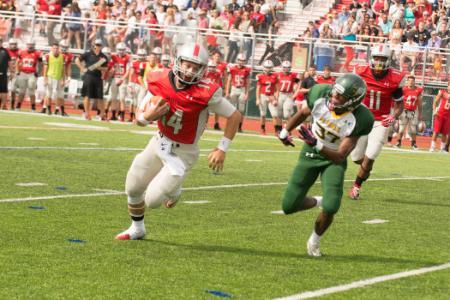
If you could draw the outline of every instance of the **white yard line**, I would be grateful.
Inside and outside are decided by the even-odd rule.
[[[363,280],[355,281],[350,283],[322,289],[311,291],[304,292],[297,294],[285,297],[275,299],[279,300],[287,300],[308,299],[318,297],[335,293],[347,291],[352,289],[359,288],[378,283],[413,276],[415,276],[431,272],[448,269],[450,268],[450,263],[446,263],[444,264],[407,271],[386,275],[371,278]]]
[[[85,194],[72,194],[34,197],[18,198],[0,199],[0,203],[11,202],[19,202],[41,200],[82,197],[92,197],[110,195],[123,195],[126,193],[119,191],[113,190],[97,189],[93,190],[100,191],[106,191],[104,192],[93,193]],[[220,185],[189,187],[181,189],[184,191],[210,190],[217,189],[226,189],[230,188],[251,187],[271,186],[280,185],[284,185],[288,182],[268,182],[266,183],[256,183],[240,184]],[[422,177],[386,178],[382,178],[368,179],[368,181],[381,181],[404,180],[423,180],[446,179],[450,179],[450,176],[440,176],[436,177]],[[346,182],[353,182],[353,180],[351,179],[346,180]],[[320,181],[316,181],[315,185],[321,182]]]

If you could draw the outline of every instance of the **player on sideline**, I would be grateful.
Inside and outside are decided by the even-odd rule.
[[[400,121],[399,132],[398,140],[395,146],[399,149],[401,147],[402,139],[406,130],[407,130],[409,125],[411,136],[411,146],[413,150],[417,150],[416,139],[416,135],[417,129],[419,122],[422,122],[422,98],[423,88],[415,85],[415,77],[412,75],[408,76],[407,86],[403,87],[404,105],[404,110],[400,117]]]
[[[277,86],[278,80],[277,76],[273,72],[273,62],[269,60],[265,60],[263,63],[263,73],[258,74],[256,77],[257,82],[256,85],[256,106],[259,106],[260,114],[261,134],[264,135],[266,134],[266,119],[267,109],[268,107],[273,120],[276,136],[281,129],[278,123],[278,117],[279,119],[277,104],[278,106],[278,99],[276,98],[278,85]]]
[[[205,128],[208,115],[208,111],[219,114],[227,119],[224,135],[218,145],[208,156],[209,167],[216,171],[222,170],[227,150],[237,131],[241,115],[222,95],[222,90],[217,84],[202,80],[208,61],[208,53],[201,45],[190,43],[182,46],[179,50],[173,69],[150,73],[148,77],[148,93],[141,106],[146,109],[136,117],[138,124],[145,125],[152,121],[158,120],[158,132],[150,141],[146,148],[136,156],[128,172],[125,185],[128,198],[128,210],[132,220],[131,226],[125,231],[116,236],[116,240],[142,239],[146,233],[144,222],[145,205],[154,210],[163,204],[166,208],[174,207],[181,193],[181,186],[187,174],[199,158],[199,149],[197,143]],[[147,106],[148,98],[153,99],[156,95],[162,98],[153,106]]]
[[[343,192],[344,177],[347,166],[347,157],[356,145],[360,137],[366,135],[371,131],[374,120],[373,116],[367,107],[360,105],[366,93],[366,83],[356,74],[345,74],[337,79],[335,85],[322,84],[314,85],[309,92],[307,98],[303,103],[302,107],[289,121],[286,126],[279,134],[279,139],[287,146],[294,146],[288,133],[308,118],[311,114],[313,121],[311,129],[304,124],[299,127],[300,138],[305,142],[300,154],[299,160],[288,183],[283,197],[282,208],[285,214],[291,214],[318,206],[323,208],[315,222],[314,229],[307,243],[307,251],[309,255],[317,257],[322,255],[320,249],[320,239],[332,222],[334,216],[339,209]],[[320,175],[322,185],[323,197],[316,196],[314,197],[306,196],[310,188]]]
[[[278,84],[277,93],[276,97],[278,100],[278,104],[277,106],[279,119],[278,120],[278,124],[276,124],[276,132],[281,131],[282,127],[282,123],[283,119],[287,121],[293,115],[294,111],[294,106],[293,95],[294,87],[299,81],[297,77],[297,73],[291,72],[291,61],[283,61],[281,67],[282,65],[282,72],[276,73]]]
[[[246,60],[245,54],[241,53],[237,57],[237,65],[228,65],[227,71],[228,75],[225,87],[225,97],[238,109],[241,114],[242,118],[241,122],[239,123],[239,127],[238,131],[242,133],[242,127],[244,119],[244,115],[247,101],[248,101],[250,80],[251,68],[245,66]]]
[[[433,103],[433,119],[434,117],[433,132],[432,139],[429,151],[434,153],[435,149],[435,146],[438,134],[441,134],[441,144],[440,148],[441,152],[446,152],[446,139],[448,141],[450,133],[450,81],[448,84],[447,90],[440,90],[437,95]]]
[[[359,200],[361,186],[369,177],[374,163],[387,139],[389,128],[400,115],[403,110],[403,94],[404,76],[401,72],[390,67],[391,55],[391,51],[388,45],[384,44],[380,44],[371,48],[371,56],[370,65],[363,65],[355,67],[355,74],[360,75],[367,85],[367,92],[363,104],[368,107],[375,117],[375,122],[372,131],[368,135],[361,138],[351,154],[351,158],[355,163],[360,165],[360,167],[353,185],[349,193],[350,199]],[[394,102],[393,114],[390,114],[392,99]]]

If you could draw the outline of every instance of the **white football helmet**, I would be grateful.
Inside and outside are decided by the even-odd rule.
[[[182,46],[178,51],[175,63],[173,67],[173,72],[177,79],[184,84],[190,85],[198,83],[202,78],[206,70],[208,63],[208,53],[204,47],[199,44],[195,43],[187,43]],[[195,71],[197,72],[192,72],[185,70],[181,67],[183,61],[188,61],[196,64],[200,67]]]
[[[417,126],[417,132],[419,133],[423,133],[425,131],[426,127],[426,123],[424,121],[420,121]]]
[[[30,39],[30,41],[29,39],[26,43],[27,48],[29,51],[33,51],[35,48],[35,41]]]
[[[118,43],[116,47],[117,52],[118,50],[119,55],[123,55],[122,56],[125,54],[126,50],[126,46],[125,44],[121,42],[122,43]]]
[[[13,38],[12,38],[10,39],[9,39],[8,43],[8,47],[12,50],[18,49],[17,48],[17,40]]]
[[[65,40],[61,40],[59,44],[62,53],[66,53],[69,47],[69,45],[67,41]]]
[[[151,54],[153,54],[159,57],[160,56],[162,55],[162,49],[160,47],[156,47],[152,50]]]
[[[142,60],[146,60],[147,52],[146,50],[141,48],[142,49],[138,49],[137,54],[139,59]]]
[[[371,50],[370,65],[371,69],[377,72],[381,72],[386,70],[390,67],[391,63],[392,52],[388,44],[379,44],[372,47]]]
[[[263,71],[264,73],[268,73],[272,72],[274,65],[272,61],[270,60],[265,60],[263,63]]]
[[[241,67],[245,65],[246,61],[246,57],[244,53],[240,53],[240,55],[239,53],[237,57],[238,67],[239,65]]]
[[[287,61],[283,61],[282,63],[282,67],[284,72],[289,73],[291,70],[291,62],[286,60]]]
[[[102,53],[109,58],[111,53],[111,49],[108,47],[104,47],[101,49],[101,53]]]
[[[170,55],[166,54],[165,54],[161,56],[161,60],[162,62],[165,61],[170,62],[171,60],[171,59]]]

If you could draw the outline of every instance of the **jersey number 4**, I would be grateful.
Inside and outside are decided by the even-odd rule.
[[[381,97],[381,91],[378,91],[370,90],[369,98],[370,97],[369,109],[374,110],[378,110],[380,109]]]
[[[183,111],[178,109],[174,113],[167,122],[166,120],[166,116],[163,117],[162,122],[164,125],[168,126],[173,127],[173,130],[174,134],[178,134],[179,132],[182,128],[182,123]]]

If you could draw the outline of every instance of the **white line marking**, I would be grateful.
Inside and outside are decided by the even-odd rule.
[[[190,204],[205,204],[210,203],[210,201],[204,200],[196,200],[192,201],[183,201],[183,203]]]
[[[219,140],[215,139],[202,138],[201,141],[216,142],[220,141]]]
[[[244,161],[248,162],[262,162],[262,160],[254,159],[248,159]]]
[[[0,146],[0,150],[4,149],[5,150],[76,150],[74,151],[82,150],[89,151],[94,150],[101,151],[105,150],[106,151],[141,151],[144,149],[142,148],[127,148],[123,147],[111,148],[89,147],[65,147],[43,146],[26,146],[22,147],[10,146]]]
[[[45,186],[48,184],[36,182],[30,182],[28,183],[17,183],[15,184],[16,186],[27,187]]]
[[[114,193],[121,193],[123,192],[115,190],[109,189],[93,189],[94,191],[99,192]]]
[[[124,192],[110,190],[111,192],[100,193],[84,194],[71,194],[50,196],[34,197],[20,198],[0,199],[0,203],[7,202],[18,202],[40,200],[67,198],[82,197],[91,197],[109,195],[122,195],[126,193]],[[223,189],[231,188],[248,187],[273,186],[278,185],[286,185],[288,182],[269,182],[267,183],[253,183],[245,184],[223,185],[207,186],[191,187],[183,188],[182,191],[195,191],[200,190]],[[368,179],[368,181],[381,181],[404,180],[426,180],[439,178],[444,179],[449,179],[450,176],[441,176],[439,177],[418,177],[396,178],[384,178]],[[345,182],[353,182],[353,179],[349,179]],[[321,182],[316,180],[315,184],[319,184]]]
[[[109,130],[109,128],[108,127],[104,127],[91,125],[86,125],[70,123],[50,122],[46,122],[43,124],[51,126],[67,127],[68,128],[87,129],[104,130]]]
[[[308,299],[322,296],[334,293],[346,291],[351,289],[358,288],[382,282],[418,275],[441,270],[450,269],[450,263],[445,263],[437,266],[427,267],[386,275],[371,278],[363,280],[355,281],[348,284],[340,285],[332,287],[321,289],[314,291],[309,291],[290,296],[285,297],[281,298],[277,298],[277,300],[287,300]]]
[[[34,141],[45,141],[46,139],[45,138],[33,137],[29,137],[26,139]]]
[[[378,219],[374,219],[372,220],[368,220],[361,222],[364,224],[381,224],[389,222],[389,220]]]
[[[100,144],[96,143],[87,143],[81,142],[83,143],[79,143],[77,144],[81,145],[96,146]]]
[[[271,211],[271,214],[284,215],[285,214],[284,211],[280,210],[276,211]]]

